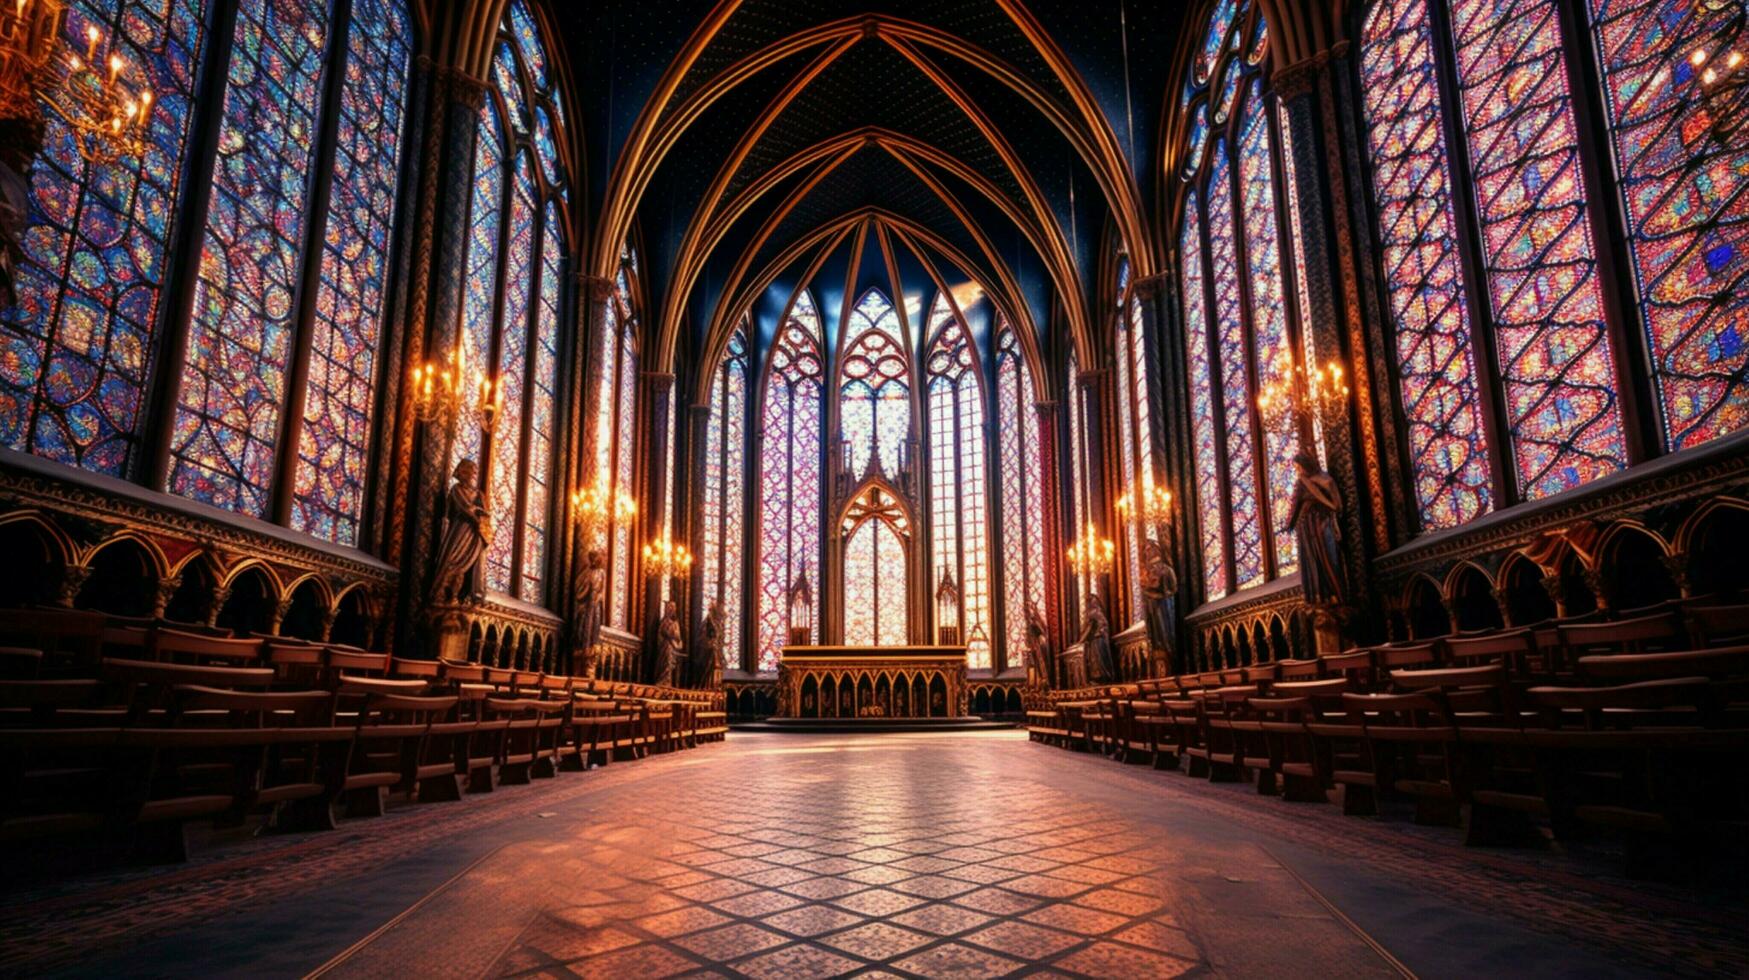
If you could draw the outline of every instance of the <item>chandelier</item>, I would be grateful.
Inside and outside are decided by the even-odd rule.
[[[123,57],[112,35],[108,42],[96,26],[85,27],[83,52],[69,49],[63,57],[56,57],[66,11],[63,0],[12,0],[0,3],[0,120],[22,120],[36,126],[43,104],[68,127],[79,155],[91,164],[106,164],[138,156],[144,151],[145,133],[155,97],[149,88],[132,86],[123,75],[132,75],[130,62]],[[34,156],[37,141],[32,138],[29,156]]]
[[[1146,486],[1139,495],[1125,494],[1116,501],[1116,508],[1121,518],[1137,529],[1149,527],[1163,528],[1171,524],[1173,519],[1173,496],[1170,490],[1162,486]]]
[[[1280,434],[1291,434],[1304,426],[1309,427],[1314,417],[1327,420],[1337,416],[1351,391],[1344,380],[1344,369],[1339,361],[1331,360],[1323,367],[1309,369],[1293,361],[1291,355],[1286,358],[1286,370],[1281,373],[1281,379],[1264,386],[1257,398],[1259,413],[1265,428]]]
[[[1088,522],[1083,536],[1068,548],[1067,554],[1072,570],[1079,576],[1101,576],[1110,572],[1114,563],[1115,545],[1111,539],[1098,537],[1092,523]]]
[[[632,498],[622,492],[610,493],[606,486],[606,481],[602,480],[596,487],[585,487],[574,490],[570,497],[573,519],[588,537],[593,538],[604,533],[609,526],[625,526],[636,514],[636,505]]]
[[[684,579],[689,573],[693,560],[692,556],[683,544],[675,543],[665,530],[662,537],[644,546],[643,551],[643,566],[646,577],[655,578],[675,578]]]
[[[1746,108],[1742,97],[1749,80],[1741,70],[1745,61],[1745,54],[1733,48],[1714,58],[1705,48],[1697,48],[1687,57],[1693,76],[1698,78],[1702,100],[1711,119],[1714,136],[1721,141],[1728,141],[1743,127]]]

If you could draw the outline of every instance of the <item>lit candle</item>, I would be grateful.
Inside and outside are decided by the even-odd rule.
[[[88,43],[86,61],[95,61],[96,52],[100,37],[99,31],[93,26],[88,26],[86,33]]]

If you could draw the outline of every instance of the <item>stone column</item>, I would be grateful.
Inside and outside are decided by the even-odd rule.
[[[672,500],[667,499],[667,467],[675,464],[669,443],[670,420],[676,379],[672,373],[643,372],[641,379],[648,411],[644,416],[646,427],[646,448],[642,497],[652,504],[644,514],[645,534],[642,541],[633,539],[632,550],[638,552],[643,542],[657,540],[666,529],[677,541],[686,541],[675,521]],[[660,576],[646,576],[644,592],[644,642],[645,658],[655,672],[661,672],[658,628],[664,605],[662,590],[665,579]],[[676,600],[682,604],[684,583],[674,582]],[[682,623],[687,622],[682,608]]]

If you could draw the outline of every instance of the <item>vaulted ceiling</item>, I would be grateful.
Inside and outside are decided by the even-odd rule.
[[[851,229],[879,229],[947,281],[981,283],[1004,314],[1041,332],[1057,309],[1081,344],[1092,332],[1096,272],[1108,228],[1124,243],[1145,243],[1154,131],[1177,32],[1189,3],[1134,0],[723,0],[719,2],[556,3],[553,10],[581,91],[597,230],[591,260],[607,273],[618,241],[632,234],[642,244],[655,367],[711,351],[742,310],[792,285]],[[1154,261],[1144,246],[1130,248],[1138,272],[1150,272]]]

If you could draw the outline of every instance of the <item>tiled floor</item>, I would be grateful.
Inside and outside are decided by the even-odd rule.
[[[728,743],[444,805],[409,807],[321,835],[263,837],[218,849],[181,868],[119,871],[16,894],[0,931],[0,973],[300,976],[315,969],[334,976],[816,977],[1156,976],[1660,975],[1749,972],[1742,904],[1717,908],[1675,889],[1627,882],[1563,856],[1463,849],[1450,830],[1342,817],[1336,808],[1257,798],[1248,786],[1221,786],[1031,744],[1019,733],[867,736],[734,735]]]

